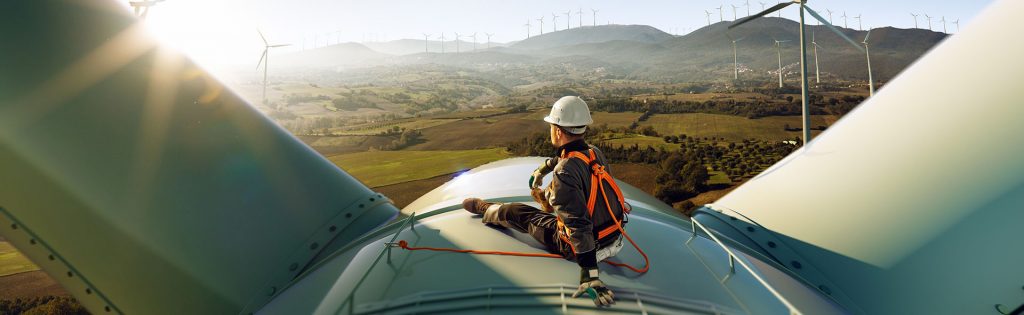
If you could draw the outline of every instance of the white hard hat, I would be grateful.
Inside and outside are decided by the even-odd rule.
[[[565,96],[555,102],[549,115],[544,118],[544,121],[562,127],[573,134],[583,134],[586,130],[586,126],[593,123],[589,108],[583,99],[577,96]]]

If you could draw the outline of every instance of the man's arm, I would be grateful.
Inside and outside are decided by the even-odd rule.
[[[555,172],[549,201],[561,220],[569,229],[568,237],[577,258],[577,263],[581,267],[580,286],[573,296],[575,298],[585,293],[589,295],[597,306],[607,306],[614,303],[614,293],[598,278],[599,274],[596,256],[597,249],[592,222],[586,207],[583,176],[590,174],[583,163],[575,160],[570,160],[560,169]]]
[[[584,268],[596,268],[596,242],[593,233],[593,226],[586,207],[585,187],[582,187],[584,183],[578,165],[571,165],[581,162],[569,159],[563,167],[555,171],[550,195],[548,196],[549,202],[554,209],[559,218],[569,229],[568,237],[572,248],[577,256],[578,263]]]

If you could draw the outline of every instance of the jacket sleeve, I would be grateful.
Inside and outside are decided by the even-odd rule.
[[[549,201],[558,216],[569,229],[568,237],[574,250],[579,258],[594,256],[596,245],[592,222],[587,212],[584,182],[582,167],[582,162],[570,160],[560,167],[555,169]],[[579,262],[581,266],[590,267],[591,263],[596,267],[596,262],[584,262],[582,258]]]

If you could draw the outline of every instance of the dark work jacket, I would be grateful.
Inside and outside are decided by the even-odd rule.
[[[547,198],[555,213],[569,230],[566,236],[577,257],[577,261],[582,268],[596,268],[596,250],[611,244],[620,236],[618,231],[612,233],[599,243],[597,239],[598,233],[601,229],[615,224],[608,212],[604,200],[599,193],[595,204],[593,217],[588,212],[587,205],[591,187],[591,167],[578,158],[553,158],[549,163],[557,160],[553,173],[553,180],[546,193]],[[559,157],[566,156],[567,152],[578,151],[587,155],[588,148],[594,150],[596,159],[599,164],[605,166],[605,170],[610,172],[602,152],[595,147],[589,145],[581,139],[566,144],[558,150]],[[622,221],[622,208],[612,188],[605,185],[605,192],[616,216]]]

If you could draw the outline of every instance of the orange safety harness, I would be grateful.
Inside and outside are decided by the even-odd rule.
[[[644,258],[645,264],[643,268],[637,268],[627,264],[609,261],[602,261],[608,264],[619,267],[623,267],[638,273],[646,273],[650,267],[649,258],[622,227],[622,223],[615,215],[610,205],[609,200],[604,188],[605,182],[613,190],[622,208],[624,215],[629,213],[630,209],[614,179],[605,171],[605,167],[596,162],[594,151],[590,149],[587,156],[577,151],[562,154],[562,158],[575,158],[579,159],[591,167],[591,185],[589,197],[587,204],[588,215],[593,216],[598,194],[602,196],[610,216],[615,224],[600,230],[597,239],[603,239],[618,230]],[[406,240],[399,240],[398,247],[408,250],[421,250],[442,251],[473,254],[500,255],[530,257],[565,258],[561,255],[546,253],[533,253],[517,252],[473,250],[446,248],[422,247],[411,247]],[[558,236],[575,250],[568,238],[569,230],[564,224],[559,216],[557,220],[558,230]]]

